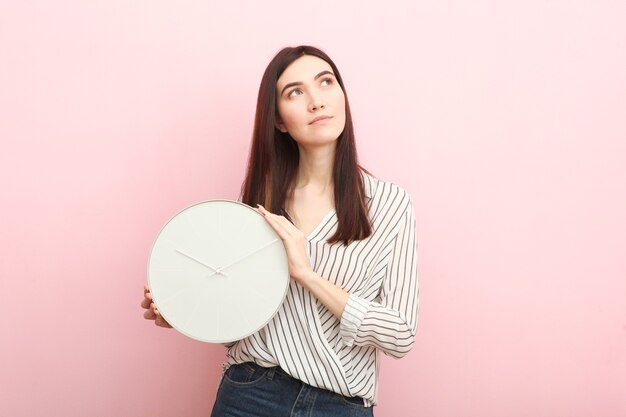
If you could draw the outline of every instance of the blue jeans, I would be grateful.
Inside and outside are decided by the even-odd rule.
[[[251,362],[230,366],[222,378],[211,417],[345,417],[373,417],[373,407],[364,407],[362,397],[346,397],[330,391],[313,387],[288,375],[280,367],[265,368]]]

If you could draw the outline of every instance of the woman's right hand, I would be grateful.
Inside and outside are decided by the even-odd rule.
[[[161,316],[152,299],[152,295],[147,285],[144,285],[144,299],[141,303],[142,308],[147,309],[144,313],[144,318],[148,320],[154,320],[156,325],[161,327],[168,328],[172,328],[172,326]]]

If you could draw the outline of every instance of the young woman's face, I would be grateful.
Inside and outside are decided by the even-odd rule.
[[[320,146],[335,142],[345,127],[345,97],[342,89],[337,81],[330,65],[325,61],[317,57],[309,55],[304,55],[289,65],[277,81],[277,105],[279,119],[276,126],[280,131],[289,133],[292,138],[302,146]]]

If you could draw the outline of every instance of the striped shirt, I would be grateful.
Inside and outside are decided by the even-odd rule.
[[[377,404],[377,383],[380,351],[395,358],[404,357],[414,343],[418,311],[417,249],[415,231],[415,218],[410,196],[400,187],[363,173],[364,189],[373,231],[369,237],[346,246],[341,243],[328,244],[326,240],[333,235],[337,226],[336,212],[332,210],[308,237],[307,249],[311,264],[316,273],[351,293],[340,321],[303,286],[291,279],[285,300],[276,314],[265,327],[247,338],[228,344],[226,368],[233,364],[251,361],[266,367],[279,366],[293,377],[313,386],[333,391],[345,396],[362,396],[367,407]]]

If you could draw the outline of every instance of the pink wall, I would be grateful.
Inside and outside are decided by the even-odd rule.
[[[377,416],[482,417],[626,416],[626,72],[626,7],[619,1],[453,1],[392,2],[367,6],[358,1],[301,3],[290,1],[258,2],[164,1],[48,1],[2,1],[0,14],[0,416],[36,416],[207,416],[213,402],[224,349],[197,342],[145,322],[139,306],[150,244],[164,221],[181,208],[207,198],[237,198],[247,152],[258,84],[265,65],[281,46],[307,43],[321,46],[335,59],[347,82],[363,163],[380,177],[403,185],[414,197],[418,220],[421,313],[416,347],[403,361],[384,360]]]

